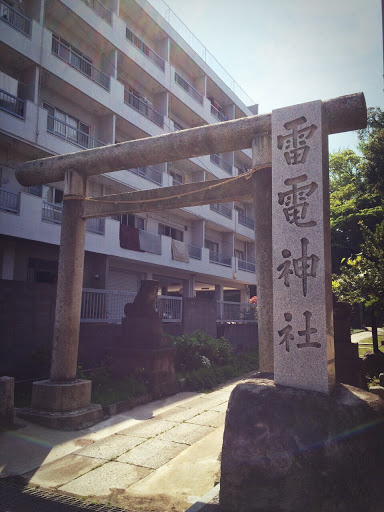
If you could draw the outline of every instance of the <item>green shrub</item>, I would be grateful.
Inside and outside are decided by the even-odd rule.
[[[208,368],[211,366],[218,366],[226,364],[230,362],[233,356],[233,351],[232,346],[229,341],[224,338],[216,339],[200,330],[196,330],[190,335],[184,335],[177,337],[171,337],[172,344],[176,347],[175,367],[177,371],[189,371],[196,370],[200,368]]]

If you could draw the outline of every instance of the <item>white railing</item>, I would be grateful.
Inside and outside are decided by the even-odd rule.
[[[248,217],[240,212],[238,212],[238,222],[243,225],[252,229],[254,229],[254,221],[252,218]]]
[[[102,3],[97,0],[83,0],[83,2],[93,10],[100,17],[106,21],[111,25],[112,25],[112,14]]]
[[[71,125],[53,116],[48,114],[47,119],[47,131],[50,133],[67,140],[73,144],[77,145],[85,149],[92,149],[98,147],[104,146],[107,144],[99,140]]]
[[[24,119],[25,115],[25,101],[13,95],[2,89],[0,89],[0,109],[14,116],[19,118]]]
[[[52,53],[82,73],[102,87],[109,91],[110,89],[110,77],[92,65],[90,61],[59,41],[52,35]]]
[[[50,203],[43,200],[42,211],[42,219],[43,221],[57,224],[61,224],[62,220],[63,211],[63,207],[62,203]],[[105,231],[105,218],[91,218],[86,220],[86,231],[95,234],[104,235]]]
[[[238,259],[238,269],[250,272],[255,273],[255,262]]]
[[[188,249],[189,257],[195,259],[201,260],[202,258],[202,248],[197,246],[192,245],[188,245]]]
[[[257,322],[257,307],[255,304],[235,302],[217,301],[217,321],[220,322]]]
[[[164,71],[165,67],[164,60],[152,49],[146,44],[138,37],[126,26],[126,38],[136,47],[147,57],[158,66],[158,67]]]
[[[1,0],[0,1],[0,19],[26,35],[29,36],[31,35],[31,20],[15,10],[9,5]]]
[[[233,171],[232,170],[232,165],[231,165],[216,154],[211,154],[210,157],[210,161],[222,169],[229,174],[232,175]]]
[[[144,101],[132,92],[125,89],[124,92],[124,102],[135,109],[140,113],[156,124],[163,129],[164,123],[164,119],[162,115],[156,111],[149,105]]]
[[[212,103],[211,105],[211,114],[217,119],[222,122],[227,120],[228,119],[226,115],[221,111],[216,108]]]
[[[13,213],[19,213],[19,194],[0,189],[0,210]]]
[[[175,82],[181,87],[193,98],[198,102],[203,105],[203,96],[190,84],[176,72],[175,73]]]
[[[210,209],[228,218],[232,218],[232,209],[220,203],[214,203],[210,205]]]
[[[144,166],[142,167],[141,167],[129,169],[129,171],[142,177],[148,180],[161,186],[162,184],[162,179],[163,173],[149,166]]]
[[[212,251],[209,251],[209,261],[213,263],[219,264],[225,266],[231,267],[232,265],[232,258],[230,257],[224,256],[223,254]]]
[[[124,308],[127,303],[132,303],[136,295],[136,292],[131,292],[97,289],[83,289],[81,309],[81,322],[97,322],[120,323],[124,315]],[[156,309],[163,322],[181,322],[182,316],[182,297],[176,297],[159,295],[156,301]]]

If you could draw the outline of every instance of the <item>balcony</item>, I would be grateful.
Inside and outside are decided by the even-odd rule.
[[[61,224],[62,220],[62,215],[63,205],[60,203],[50,203],[44,201],[42,209],[42,220],[46,222],[57,224]],[[86,230],[91,233],[103,235],[105,234],[105,218],[92,218],[86,220]]]
[[[76,52],[59,41],[52,35],[52,53],[80,72],[105,89],[109,91],[110,89],[110,77],[91,64],[90,61],[76,53]]]
[[[230,267],[232,266],[232,258],[230,257],[225,256],[222,254],[217,252],[211,251],[209,251],[209,261],[212,263]]]
[[[130,169],[130,171],[156,184],[161,186],[162,184],[162,179],[163,173],[153,168],[148,166],[143,166],[145,167],[141,167]]]
[[[210,209],[228,218],[232,219],[232,209],[225,206],[219,203],[215,203],[210,205]]]
[[[238,269],[241,270],[253,273],[255,273],[255,263],[250,261],[247,261],[238,259]]]
[[[147,45],[129,29],[126,26],[126,38],[137,48],[148,58],[160,68],[164,72],[165,66],[164,60],[153,50]]]
[[[248,217],[240,212],[238,212],[238,222],[243,225],[250,228],[250,229],[254,229],[254,220]]]
[[[219,110],[213,105],[211,103],[211,114],[217,119],[222,122],[223,121],[227,121],[227,118],[224,113]]]
[[[3,211],[13,213],[19,213],[19,194],[6,191],[7,190],[0,189],[0,210]]]
[[[0,89],[0,109],[12,115],[21,119],[25,119],[25,101],[18,98],[9,93],[2,89]]]
[[[31,36],[31,20],[26,17],[1,0],[0,1],[0,19],[25,35],[29,37]]]
[[[232,165],[231,165],[227,162],[221,158],[216,154],[211,154],[210,157],[210,161],[216,165],[229,174],[232,175]]]
[[[175,73],[175,82],[181,87],[194,99],[203,106],[203,96],[190,84],[176,72]]]
[[[154,123],[163,129],[164,123],[163,116],[157,112],[144,101],[140,98],[131,92],[124,89],[124,102],[136,110],[141,114],[146,117]]]
[[[62,121],[54,116],[48,114],[47,119],[47,131],[52,134],[67,140],[73,144],[85,149],[91,149],[102,146],[107,144],[95,138],[71,125]]]
[[[188,253],[190,258],[200,260],[202,259],[202,248],[197,246],[192,245],[188,245]]]
[[[111,25],[112,25],[112,14],[102,3],[97,0],[81,0],[89,7],[101,18]]]

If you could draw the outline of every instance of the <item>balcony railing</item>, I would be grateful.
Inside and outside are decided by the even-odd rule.
[[[226,172],[231,175],[232,175],[232,165],[231,165],[221,158],[216,154],[211,154],[210,157],[210,161],[218,166]]]
[[[255,264],[254,262],[242,260],[238,259],[238,269],[241,270],[247,271],[253,273],[255,273]]]
[[[257,305],[247,303],[233,302],[217,301],[217,322],[244,322],[248,323],[257,322]]]
[[[62,220],[62,215],[63,205],[60,203],[50,203],[43,200],[42,213],[42,220],[46,222],[57,224],[61,224]],[[104,235],[105,231],[105,218],[92,218],[86,220],[86,231],[97,234]]]
[[[231,267],[232,265],[232,258],[230,257],[224,256],[223,254],[212,251],[209,251],[209,260],[210,262],[222,265]]]
[[[83,289],[81,309],[81,322],[99,322],[120,323],[124,315],[124,308],[125,304],[133,302],[136,295],[136,292],[130,292],[96,289]],[[181,322],[182,316],[182,297],[158,296],[155,305],[157,311],[163,322]]]
[[[164,71],[165,67],[164,60],[153,50],[147,45],[129,29],[126,26],[126,38],[136,47],[147,57],[153,62],[161,69]]]
[[[175,73],[175,82],[180,86],[192,97],[198,102],[203,105],[203,96],[190,84],[176,72]]]
[[[240,212],[238,212],[238,219],[239,223],[252,229],[254,229],[254,221],[253,219],[248,217]]]
[[[69,48],[58,40],[53,35],[52,40],[52,53],[69,64],[72,68],[73,67],[105,89],[109,91],[110,89],[110,77],[91,64],[88,60],[76,53],[73,49]]]
[[[145,167],[131,168],[130,171],[148,180],[161,186],[162,184],[162,179],[163,173],[153,168],[148,166],[143,166]]]
[[[201,260],[202,258],[202,248],[197,246],[192,245],[188,245],[188,249],[189,257],[195,259]]]
[[[0,210],[13,213],[19,213],[19,194],[6,191],[7,190],[0,189]]]
[[[0,88],[0,109],[12,115],[21,119],[24,119],[25,115],[25,101],[20,99],[4,90]]]
[[[124,99],[125,103],[129,105],[146,117],[153,122],[162,128],[163,128],[164,124],[164,120],[162,115],[157,112],[151,107],[141,99],[135,95],[131,92],[124,90]]]
[[[232,209],[225,206],[219,203],[215,203],[210,205],[210,209],[226,217],[231,219],[232,217]]]
[[[86,230],[91,233],[102,235],[106,234],[105,233],[105,219],[103,218],[90,218],[86,220]]]
[[[71,125],[55,117],[48,114],[47,119],[47,130],[48,132],[67,140],[72,143],[86,149],[90,149],[106,145],[107,144],[95,138]]]
[[[1,0],[0,1],[0,19],[10,25],[17,30],[28,36],[32,35],[31,34],[31,20],[26,17]]]
[[[97,0],[83,0],[83,2],[93,10],[100,17],[106,21],[111,25],[112,25],[112,14],[102,3]]]
[[[211,104],[211,114],[215,117],[220,121],[226,121],[227,119],[227,118],[224,113],[218,110],[215,106]]]

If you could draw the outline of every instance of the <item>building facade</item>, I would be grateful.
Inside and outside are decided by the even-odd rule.
[[[2,279],[55,283],[57,273],[63,191],[63,182],[25,188],[16,181],[14,170],[19,162],[82,150],[243,117],[257,113],[257,105],[248,107],[206,63],[161,14],[147,0],[0,0],[0,270]],[[84,316],[87,305],[89,318],[95,317],[98,301],[108,296],[110,301],[121,293],[136,294],[141,279],[158,279],[162,296],[173,297],[211,296],[220,301],[246,303],[255,283],[254,204],[236,202],[170,210],[143,215],[125,215],[113,218],[87,220],[87,229],[84,281]],[[251,150],[242,150],[104,174],[88,179],[88,197],[236,176],[251,168]]]

